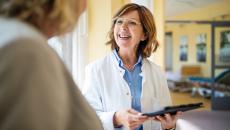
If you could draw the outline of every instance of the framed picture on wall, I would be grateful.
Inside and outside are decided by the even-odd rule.
[[[230,60],[230,30],[226,31],[222,31],[220,36],[221,36],[219,55],[219,58],[220,62],[228,62],[229,64]]]
[[[196,49],[197,61],[200,62],[206,62],[206,53],[207,55],[206,47],[206,43],[207,39],[206,41],[207,37],[206,39],[206,34],[202,33],[204,34],[199,34],[197,35],[196,44]]]
[[[181,36],[180,39],[180,52],[179,56],[180,54],[179,58],[180,56],[180,61],[187,61],[188,59],[188,37],[186,36]]]

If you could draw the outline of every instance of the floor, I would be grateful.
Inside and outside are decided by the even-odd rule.
[[[193,97],[192,98],[189,92],[175,92],[171,91],[171,95],[173,103],[173,105],[187,104],[192,103],[203,102],[204,106],[203,108],[199,109],[196,110],[211,110],[211,100],[198,95],[196,95]]]

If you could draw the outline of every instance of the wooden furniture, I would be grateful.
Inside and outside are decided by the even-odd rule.
[[[168,83],[170,90],[175,91],[185,92],[189,92],[192,91],[193,86],[192,83],[188,82],[187,78],[191,76],[201,76],[202,74],[201,70],[201,66],[197,65],[184,65],[181,67],[180,78],[181,79],[173,80],[168,78]],[[168,74],[168,77],[173,77],[173,74]],[[176,74],[174,77],[178,77]]]
[[[201,66],[197,65],[183,65],[181,68],[181,74],[183,77],[194,76],[202,76],[202,73]]]

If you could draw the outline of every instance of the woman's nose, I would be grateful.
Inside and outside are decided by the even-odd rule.
[[[127,22],[123,22],[121,25],[122,30],[123,29],[127,29],[128,27],[128,26]]]

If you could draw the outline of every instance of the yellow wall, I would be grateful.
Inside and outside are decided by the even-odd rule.
[[[210,69],[211,60],[210,62],[211,56],[210,58],[211,49],[211,45],[210,47],[211,41],[211,30],[210,25],[206,25],[188,24],[179,25],[171,24],[172,25],[167,25],[166,29],[168,32],[172,32],[173,40],[173,71],[176,72],[180,72],[181,66],[186,65],[197,65],[197,64],[201,65],[202,69],[202,73],[203,75],[208,77],[210,74]],[[205,63],[201,62],[198,63],[196,59],[196,38],[198,34],[199,34],[202,33],[206,34],[207,38],[206,45],[206,53],[207,53],[206,57],[206,61]],[[188,58],[186,62],[185,61],[181,62],[179,58],[180,48],[179,50],[180,44],[180,37],[183,36],[188,36]]]
[[[110,51],[110,50],[109,46],[106,46],[107,36],[110,27],[111,21],[111,17],[112,19],[111,12],[111,1],[109,0],[99,0],[95,1],[93,0],[89,0],[88,3],[88,36],[89,56],[89,62],[90,62],[98,58],[103,56]]]
[[[173,38],[173,71],[176,72],[180,72],[181,66],[189,64],[190,65],[195,65],[199,64],[202,68],[202,73],[204,77],[210,77],[211,73],[211,26],[206,24],[181,24],[183,23],[177,24],[167,23],[166,26],[166,32],[172,32]],[[172,20],[224,20],[230,20],[228,16],[230,15],[230,9],[228,6],[230,5],[230,1],[229,0],[221,3],[208,6],[198,10],[194,11],[172,18],[169,19]],[[197,62],[196,57],[196,39],[198,34],[200,34],[201,33],[205,33],[207,37],[206,48],[206,61],[205,63],[201,62]],[[180,37],[182,36],[188,36],[188,61],[184,62],[179,61],[179,54],[180,52],[179,48],[180,42]],[[216,39],[217,39],[216,43],[219,43],[220,38],[219,33],[219,32],[224,29],[217,29],[216,32]],[[217,46],[217,51],[218,49],[218,44]]]
[[[111,6],[112,12],[112,17],[121,7],[122,6],[125,4],[130,2],[130,0],[111,0],[112,4]]]
[[[159,41],[160,45],[157,51],[151,55],[153,56],[150,57],[150,61],[151,59],[152,61],[160,66],[161,66],[162,69],[165,69],[164,51],[165,47],[164,40],[164,31],[165,33],[164,26],[164,20],[165,22],[164,15],[164,1],[162,0],[154,0],[153,13],[155,20],[157,31],[157,40]]]

